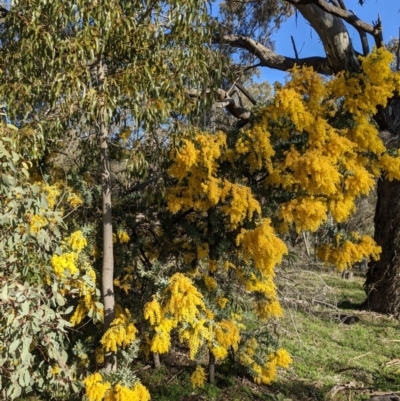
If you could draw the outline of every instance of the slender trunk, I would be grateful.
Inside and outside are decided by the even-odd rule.
[[[161,366],[159,353],[154,352],[153,355],[153,359],[154,367],[155,369],[159,369]]]
[[[208,217],[208,228],[207,232],[208,236],[209,252],[209,258],[212,260],[217,260],[218,258],[216,250],[216,246],[214,236],[214,231],[213,222],[215,218],[215,208],[210,208],[207,213]],[[209,375],[208,377],[209,383],[213,384],[215,381],[215,371],[216,359],[214,355],[210,349],[209,351],[209,358],[208,371]],[[208,273],[210,277],[214,277],[214,271],[209,271]]]
[[[102,278],[102,289],[104,308],[104,333],[108,330],[114,318],[115,301],[113,284],[114,274],[113,241],[112,216],[111,189],[111,181],[108,142],[108,131],[106,123],[106,109],[103,101],[100,108],[99,127],[101,166],[103,225],[103,255]],[[116,369],[117,362],[115,353],[109,352],[105,354],[105,370],[108,372]],[[100,59],[97,71],[98,75],[99,88],[99,92],[102,93],[104,85],[105,76],[104,67]]]
[[[308,243],[307,234],[305,231],[302,231],[302,234],[306,249],[306,252],[309,259],[311,259],[311,256]]]
[[[209,383],[213,384],[214,382],[215,384],[215,368],[216,360],[214,355],[210,349],[209,354],[209,362],[208,367],[209,379]]]

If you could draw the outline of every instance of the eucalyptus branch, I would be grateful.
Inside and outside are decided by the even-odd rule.
[[[378,48],[384,46],[383,38],[382,33],[382,26],[379,16],[377,22],[372,25],[367,23],[363,21],[353,13],[347,11],[347,9],[333,5],[324,0],[286,0],[287,2],[296,6],[301,5],[315,5],[324,11],[334,16],[338,17],[342,19],[351,25],[358,30],[361,30],[373,36],[373,37]]]
[[[242,84],[238,82],[235,82],[235,86],[242,92],[253,105],[256,105],[257,103],[256,99],[252,96]]]
[[[248,121],[249,120],[251,115],[250,111],[243,107],[237,104],[233,98],[228,96],[227,92],[222,89],[218,89],[216,92],[219,99],[218,106],[226,108],[233,116],[240,120]]]
[[[276,53],[256,40],[246,36],[233,34],[221,34],[223,35],[216,34],[213,39],[215,43],[223,43],[233,47],[243,49],[248,51],[260,60],[259,66],[263,67],[267,67],[283,71],[291,70],[295,65],[308,66],[313,67],[315,71],[326,75],[330,75],[334,72],[330,66],[327,59],[323,57],[318,57],[318,56],[299,59],[283,56]]]

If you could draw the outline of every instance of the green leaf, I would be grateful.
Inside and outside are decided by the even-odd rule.
[[[17,338],[10,344],[9,348],[9,352],[12,353],[14,353],[16,349],[17,349],[21,342],[19,338]]]
[[[60,306],[64,306],[65,304],[65,299],[61,294],[57,292],[56,295],[56,300],[58,305]]]
[[[10,396],[12,398],[10,399],[15,399],[19,397],[20,396],[22,392],[22,388],[17,383],[13,383],[13,390]]]
[[[29,314],[30,306],[31,303],[27,300],[21,305],[22,314],[19,316],[24,316]]]
[[[74,306],[72,305],[68,307],[64,312],[65,315],[67,315],[71,313],[74,309]]]
[[[9,298],[8,297],[8,285],[6,282],[2,290],[1,296],[3,301],[6,302],[7,302]]]
[[[6,124],[6,126],[10,129],[19,131],[18,130],[18,129],[15,125],[8,123],[10,124]]]

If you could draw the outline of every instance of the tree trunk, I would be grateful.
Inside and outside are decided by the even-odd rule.
[[[377,202],[374,222],[375,228],[374,239],[382,248],[380,260],[370,263],[365,284],[367,299],[364,304],[364,308],[380,313],[391,314],[400,320],[400,182],[395,180],[390,181],[382,177],[378,182],[377,193]],[[380,135],[388,149],[400,147],[400,99],[394,98],[389,103],[387,107],[380,109],[375,118],[381,130]]]
[[[108,131],[106,123],[106,109],[103,103],[100,108],[99,123],[101,167],[103,221],[103,255],[102,278],[102,291],[104,307],[104,333],[108,330],[114,318],[115,301],[113,284],[114,274],[113,241],[112,214],[111,191],[111,180],[109,156],[108,141]],[[108,351],[105,355],[105,370],[108,372],[112,370],[116,370],[116,354]],[[99,90],[99,94],[103,91],[105,76],[104,67],[100,59],[97,72],[98,74]]]
[[[216,359],[214,355],[210,349],[209,352],[209,361],[208,368],[209,378],[209,383],[214,384],[215,382],[215,371]]]
[[[374,238],[378,245],[382,246],[382,253],[379,260],[370,264],[367,274],[367,279],[365,285],[367,296],[364,306],[365,308],[376,312],[394,315],[396,318],[400,318],[400,208],[400,181],[394,181],[391,182],[386,179],[380,179],[378,183],[378,198],[374,222],[375,222],[375,231]]]
[[[154,368],[157,369],[159,369],[161,366],[160,357],[159,353],[154,352],[153,355]]]
[[[301,5],[296,6],[305,19],[310,22],[311,26],[315,29],[323,44],[330,67],[336,74],[340,71],[357,71],[360,64],[356,53],[352,45],[351,39],[344,22],[340,19],[324,11],[315,4]]]

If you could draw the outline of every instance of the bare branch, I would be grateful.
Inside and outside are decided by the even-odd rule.
[[[297,49],[295,41],[293,36],[291,34],[291,39],[295,55],[296,60],[300,59],[299,58],[299,55]]]
[[[242,87],[244,86],[238,82],[235,82],[236,87],[244,94],[253,105],[255,105],[257,102],[253,96],[248,92],[246,88]]]
[[[363,51],[363,55],[366,56],[368,55],[370,51],[367,36],[365,32],[359,29],[358,28],[358,33],[359,33],[362,46]]]
[[[292,58],[279,55],[267,47],[256,41],[246,36],[231,34],[225,34],[221,36],[217,35],[214,38],[214,42],[227,44],[233,47],[247,50],[260,60],[259,66],[268,67],[283,71],[286,71],[292,68],[296,65],[302,65],[311,66],[318,72],[323,74],[330,75],[334,72],[328,63],[327,59],[323,57],[311,57],[299,59]]]
[[[257,64],[245,67],[243,70],[243,72],[249,71],[250,70],[254,68],[257,68],[261,66],[261,63],[257,63]]]
[[[346,6],[345,5],[343,0],[338,0],[338,2],[340,6],[343,10],[347,10]]]
[[[216,92],[219,98],[218,106],[226,108],[235,118],[236,118],[245,122],[249,120],[251,116],[251,112],[247,110],[247,109],[236,104],[235,100],[227,95],[227,92],[222,89],[218,89]]]
[[[351,13],[345,9],[336,6],[331,4],[324,0],[285,0],[288,2],[296,6],[301,5],[316,5],[324,11],[334,16],[338,17],[342,19],[357,29],[360,29],[365,32],[373,36],[377,47],[383,47],[384,45],[382,33],[382,25],[380,19],[373,25],[367,23],[358,18],[355,14]]]

